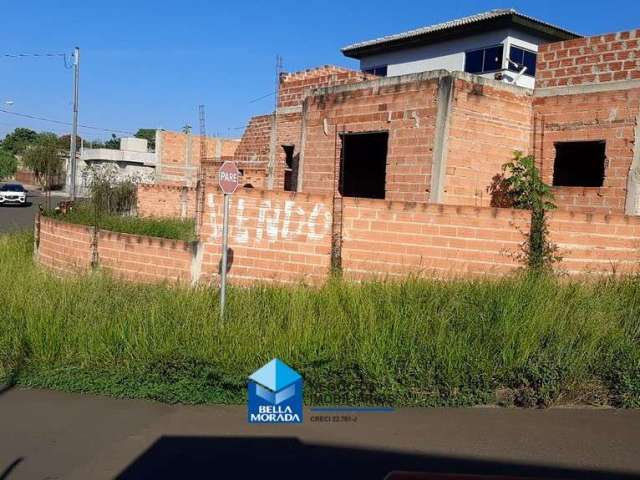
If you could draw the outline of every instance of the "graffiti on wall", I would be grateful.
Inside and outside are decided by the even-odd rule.
[[[256,202],[252,199],[237,197],[231,198],[229,232],[231,240],[239,244],[247,244],[251,241],[303,240],[312,241],[320,241],[330,234],[332,226],[332,218],[330,209],[323,203],[316,203],[311,206],[304,208],[295,200],[275,201],[268,199]],[[208,212],[206,213],[208,222],[211,229],[210,236],[210,241],[215,241],[222,236],[222,202],[217,206],[215,194],[210,193],[207,197]]]

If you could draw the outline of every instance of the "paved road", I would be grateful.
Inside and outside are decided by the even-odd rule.
[[[248,425],[244,407],[172,406],[150,402],[54,392],[13,389],[0,394],[0,479],[96,479],[111,478],[134,479],[195,478],[232,479],[381,479],[392,469],[412,469],[436,472],[474,473],[584,479],[640,478],[640,411],[554,409],[543,411],[485,408],[467,409],[402,409],[392,413],[359,414],[356,423],[312,423],[308,411],[303,425],[287,426]]]
[[[0,206],[0,234],[15,231],[26,229],[33,229],[35,215],[38,210],[38,204],[47,205],[47,198],[37,191],[30,190],[28,196],[26,206],[8,205]],[[55,207],[62,198],[60,193],[56,192],[51,198],[51,205]]]

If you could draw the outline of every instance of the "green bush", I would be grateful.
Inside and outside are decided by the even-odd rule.
[[[331,280],[321,288],[264,286],[230,289],[225,323],[219,321],[217,289],[126,284],[98,274],[60,280],[32,265],[32,238],[27,234],[0,237],[1,322],[0,335],[0,377],[21,385],[186,403],[244,403],[247,375],[276,356],[301,372],[305,380],[305,401],[309,404],[359,404],[425,406],[466,406],[496,402],[496,392],[508,393],[500,403],[540,407],[566,402],[606,403],[621,407],[640,407],[640,283],[636,277],[610,277],[591,282],[560,280],[544,275],[528,275],[491,280],[459,280],[447,282],[412,279],[399,282],[372,282],[357,284]]]

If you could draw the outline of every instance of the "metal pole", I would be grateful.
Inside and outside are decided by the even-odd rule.
[[[224,319],[224,314],[226,295],[226,283],[227,263],[228,241],[228,224],[230,196],[229,194],[224,194],[223,217],[223,236],[221,274],[220,306],[220,311],[221,319]]]
[[[78,124],[78,100],[79,78],[79,48],[75,46],[74,53],[74,70],[73,93],[73,116],[72,131],[70,147],[70,164],[71,168],[70,195],[72,201],[76,199],[76,154],[77,146],[76,144]]]

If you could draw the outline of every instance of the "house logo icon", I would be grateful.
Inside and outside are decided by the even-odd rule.
[[[302,423],[303,417],[303,381],[300,375],[279,359],[274,359],[250,375],[248,389],[248,423]]]

